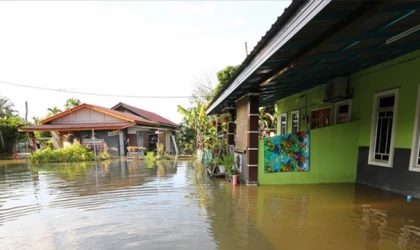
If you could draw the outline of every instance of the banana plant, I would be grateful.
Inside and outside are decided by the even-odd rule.
[[[199,150],[203,150],[204,148],[204,141],[203,134],[205,130],[205,126],[209,124],[209,121],[205,115],[205,105],[204,105],[199,102],[198,101],[195,107],[191,107],[186,109],[179,105],[177,107],[177,111],[185,117],[187,122],[187,126],[188,126],[195,129],[196,133],[196,149]]]

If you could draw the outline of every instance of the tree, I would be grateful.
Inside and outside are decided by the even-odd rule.
[[[195,147],[194,143],[196,136],[196,131],[195,129],[190,127],[188,121],[186,117],[183,117],[183,119],[180,125],[180,131],[177,137],[178,143],[176,144],[180,145],[181,149],[184,149],[185,151],[184,153],[188,154],[193,153],[193,151]]]
[[[196,149],[199,150],[203,150],[204,148],[204,143],[203,132],[205,128],[205,125],[209,123],[208,119],[205,115],[205,106],[199,102],[198,102],[195,107],[193,107],[186,109],[178,105],[178,112],[183,115],[186,120],[186,125],[190,127],[190,128],[194,128],[196,132]]]
[[[11,117],[6,116],[2,118],[0,118],[0,153],[12,153],[17,143],[25,138],[25,134],[19,132],[18,129],[22,126],[26,125],[25,121],[21,118],[17,116]]]
[[[218,84],[215,88],[213,92],[213,96],[216,96],[220,91],[225,84],[227,84],[227,83],[232,76],[233,76],[240,66],[241,65],[234,66],[230,66],[230,65],[225,68],[217,72],[217,78],[219,83]]]
[[[18,111],[14,110],[14,105],[8,98],[4,97],[0,97],[0,117],[2,118],[8,116],[6,117],[10,117],[14,116],[16,112]]]
[[[50,131],[38,131],[34,133],[35,138],[41,141],[41,139],[46,138],[51,138],[52,136]],[[41,123],[42,118],[33,116],[35,117],[32,117],[33,123],[35,125],[40,125]]]
[[[51,115],[55,115],[61,112],[62,112],[58,107],[54,106],[53,108],[48,108],[49,114]]]
[[[208,72],[203,74],[203,76],[194,83],[194,88],[192,92],[192,96],[190,99],[190,103],[192,104],[196,104],[197,102],[206,103],[210,101],[213,97],[213,96],[215,85],[216,80],[214,76],[214,73],[210,73]]]
[[[67,110],[73,108],[80,105],[81,103],[82,102],[78,99],[74,97],[71,98],[67,99],[67,100],[64,106],[66,111]]]

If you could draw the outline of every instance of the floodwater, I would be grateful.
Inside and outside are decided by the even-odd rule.
[[[0,249],[201,249],[380,249],[420,249],[420,203],[417,199],[409,202],[402,196],[358,185],[296,185],[249,187],[243,185],[235,187],[223,179],[208,179],[204,169],[185,162],[166,162],[151,167],[139,162],[114,161],[110,163],[31,166],[24,162],[15,161],[0,161]]]

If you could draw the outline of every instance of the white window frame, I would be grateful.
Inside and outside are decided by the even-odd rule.
[[[294,130],[294,124],[293,115],[296,114],[297,114],[298,119],[297,122],[297,128],[298,126],[297,132],[301,131],[300,130],[300,111],[298,110],[294,110],[296,111],[292,111],[291,114],[291,126],[292,124],[291,128],[292,128],[291,132],[294,133],[293,128]]]
[[[420,86],[419,84],[418,89],[415,116],[414,128],[413,133],[413,138],[412,143],[410,160],[409,171],[411,171],[420,172],[420,164],[417,163],[417,158],[419,154],[420,146],[420,127],[419,129],[420,123]]]
[[[285,120],[285,134],[287,134],[287,127],[288,127],[287,125],[288,121],[287,116],[287,112],[283,113],[280,116],[280,135],[283,135],[282,130],[282,119],[284,116]]]
[[[352,121],[351,120],[352,103],[352,99],[349,99],[345,100],[335,103],[335,125],[340,124],[339,121],[339,107],[346,105],[350,106],[349,107],[348,112],[348,122]]]
[[[394,151],[395,143],[396,123],[398,116],[399,88],[380,92],[374,94],[373,106],[372,111],[372,118],[370,142],[368,164],[371,165],[391,168],[393,167]],[[389,158],[387,162],[380,160],[374,159],[375,150],[376,142],[377,124],[378,106],[378,102],[381,97],[392,96],[393,94],[395,97],[394,101],[393,114],[393,119],[392,126],[390,147],[389,154]]]

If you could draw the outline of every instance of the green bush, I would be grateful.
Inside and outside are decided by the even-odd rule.
[[[32,154],[30,158],[31,162],[36,164],[43,163],[66,162],[74,162],[91,161],[95,161],[95,156],[93,152],[88,148],[78,143],[75,143],[72,145],[61,149],[53,150],[51,148],[47,148],[43,150],[38,150]]]
[[[111,155],[106,151],[102,152],[99,154],[99,159],[102,160],[107,160],[111,159]]]

